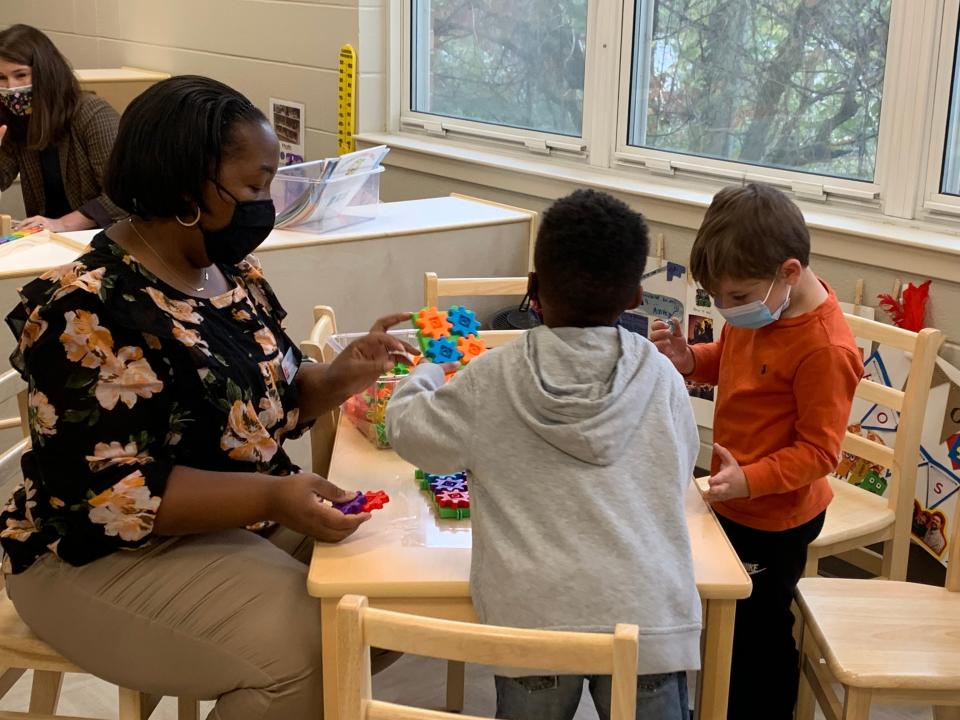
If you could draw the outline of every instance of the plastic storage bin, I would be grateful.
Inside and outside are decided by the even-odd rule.
[[[380,449],[391,447],[385,431],[386,407],[397,385],[405,376],[386,374],[380,376],[377,381],[362,391],[348,398],[341,406],[341,410],[367,439]],[[342,333],[330,336],[326,342],[337,355],[355,339],[361,337],[366,333]],[[416,346],[416,332],[411,329],[390,330],[390,334]]]
[[[321,177],[328,161],[320,160],[279,168],[271,186],[271,195],[277,211],[276,228],[320,232],[326,232],[376,218],[379,204],[380,174],[385,170],[382,166],[348,175],[326,178]]]

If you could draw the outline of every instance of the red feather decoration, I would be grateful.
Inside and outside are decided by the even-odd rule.
[[[931,281],[927,280],[918,287],[909,282],[902,294],[902,302],[887,294],[878,295],[881,308],[889,315],[895,326],[917,332],[925,327],[925,315]]]

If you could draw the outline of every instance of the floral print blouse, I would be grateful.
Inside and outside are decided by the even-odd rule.
[[[6,319],[20,343],[10,360],[27,381],[32,448],[22,459],[24,480],[0,515],[0,536],[6,572],[21,572],[49,551],[72,565],[83,565],[121,549],[137,548],[150,541],[169,472],[176,464],[209,471],[250,472],[283,475],[298,471],[282,448],[283,439],[301,434],[295,376],[302,357],[280,325],[285,315],[253,256],[233,267],[221,267],[234,289],[211,299],[192,298],[163,283],[103,233],[95,237],[88,252],[70,264],[47,272],[20,290],[21,302]]]

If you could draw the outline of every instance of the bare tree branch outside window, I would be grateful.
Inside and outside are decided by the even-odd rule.
[[[413,109],[420,112],[579,137],[582,129],[587,0],[416,0],[415,4],[423,6],[417,16],[428,19],[429,27],[414,28],[415,45],[414,63],[428,64],[429,70],[420,82],[428,86],[415,88]]]
[[[874,177],[891,0],[640,0],[653,4],[653,38],[636,37],[650,64],[649,81],[634,72],[633,113],[638,111],[646,94],[646,118],[636,118],[630,143],[662,150],[867,181]]]

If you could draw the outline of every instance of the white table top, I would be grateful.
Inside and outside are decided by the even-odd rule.
[[[469,580],[471,537],[470,521],[439,520],[432,505],[414,478],[414,468],[390,450],[378,450],[342,415],[328,478],[344,489],[385,490],[392,500],[349,538],[338,544],[316,543],[308,579],[308,592],[316,597],[339,597],[349,592],[376,597],[469,597]],[[751,582],[715,517],[692,482],[686,497],[687,520],[693,550],[695,574],[699,592],[704,599],[728,599],[745,597],[750,594]]]
[[[324,243],[336,243],[413,234],[436,232],[517,222],[530,222],[534,213],[451,196],[380,204],[375,207],[348,208],[350,212],[359,214],[376,213],[375,218],[342,228],[321,233],[307,225],[294,229],[274,230],[261,247],[260,251]]]
[[[0,279],[9,278],[19,278],[30,279],[50,269],[70,262],[81,254],[89,241],[72,233],[67,237],[59,235],[51,236],[46,230],[0,245]]]

